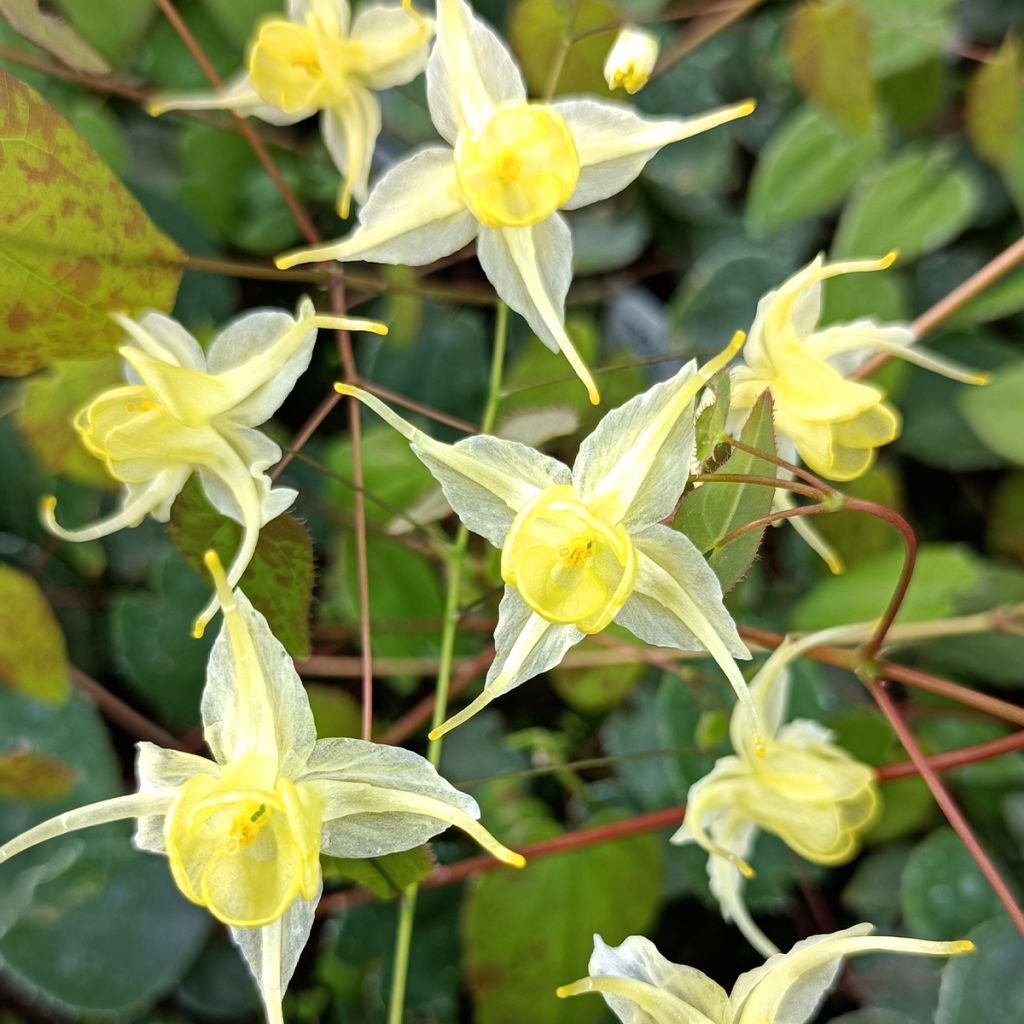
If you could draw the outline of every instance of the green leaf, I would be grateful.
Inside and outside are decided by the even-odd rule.
[[[1010,273],[992,284],[949,318],[948,325],[953,326],[988,322],[1005,318],[1024,309],[1024,270],[1017,270]]]
[[[259,20],[266,15],[276,15],[281,18],[281,7],[280,0],[203,0],[203,4],[209,14],[226,37],[241,50],[246,46]]]
[[[695,420],[695,441],[696,461],[702,464],[710,460],[720,443],[720,436],[724,432],[730,404],[730,377],[728,373],[718,373],[710,382],[704,394],[713,397],[711,404],[705,406]]]
[[[608,93],[603,76],[604,59],[617,34],[614,27],[595,32],[600,26],[614,26],[620,15],[615,5],[607,0],[575,0],[571,3],[553,2],[549,0],[517,0],[508,17],[508,39],[512,49],[518,59],[531,95],[546,95],[552,68],[559,57],[563,40],[579,37],[568,48],[557,82],[554,95],[570,93]]]
[[[900,901],[905,921],[911,934],[923,939],[942,940],[960,938],[977,925],[1000,913],[1002,905],[961,841],[950,828],[939,828],[916,846],[909,857],[901,877]],[[1013,890],[1017,888],[1004,869],[1001,873]]]
[[[844,564],[848,566],[875,556],[899,544],[899,539],[892,527],[883,520],[856,511],[841,511],[817,517],[813,524],[824,539],[836,550]],[[851,497],[874,502],[898,511],[902,510],[902,480],[892,467],[885,463],[875,466],[863,476],[843,485],[844,493]]]
[[[794,79],[799,89],[825,113],[854,131],[863,134],[870,130],[874,112],[874,90],[869,68],[870,48],[868,29],[863,16],[854,4],[833,2],[799,7],[790,20],[786,40],[786,47]]]
[[[701,728],[719,713],[714,707],[708,708],[708,695],[721,696],[717,688],[691,685],[674,674],[665,673],[662,677],[657,694],[657,735],[660,746],[676,752],[665,759],[665,766],[676,787],[678,803],[684,801],[690,786],[707,774],[713,767],[714,759],[707,749],[701,747]],[[727,733],[724,729],[714,739],[720,753],[726,753],[724,747]]]
[[[322,737],[344,737],[359,738],[361,734],[361,710],[358,702],[349,694],[336,686],[314,683],[307,683],[305,687],[314,719],[317,736]]]
[[[127,836],[108,839],[91,836],[85,842],[78,840],[76,853],[58,874],[55,860],[32,889],[14,924],[3,933],[0,943],[5,972],[30,989],[39,991],[78,1014],[144,1009],[168,992],[191,965],[214,922],[204,910],[187,902],[174,885],[165,859],[132,849]]]
[[[805,105],[792,113],[778,126],[762,150],[751,179],[745,213],[748,229],[755,236],[767,235],[796,222],[831,211],[839,205],[881,152],[880,139],[872,134],[855,134],[836,124],[810,106]]]
[[[1024,464],[1024,363],[1017,362],[995,372],[987,386],[966,390],[960,395],[958,405],[972,429],[993,451],[1017,464]]]
[[[33,800],[50,801],[67,795],[75,785],[76,774],[64,761],[52,756],[33,752],[29,750],[15,748],[0,755],[0,798],[8,800]]]
[[[904,262],[939,247],[958,235],[971,223],[980,202],[980,194],[974,178],[966,169],[955,164],[947,151],[942,149],[925,150],[919,147],[908,147],[858,187],[843,210],[832,249],[833,258],[876,258],[896,249]]]
[[[114,488],[117,484],[107,471],[105,464],[86,449],[72,424],[73,418],[82,408],[102,391],[123,383],[120,358],[112,355],[98,360],[57,362],[42,373],[33,376],[25,386],[24,400],[17,417],[19,430],[41,461],[48,469],[81,483],[95,487]]]
[[[617,210],[606,204],[583,210],[573,218],[570,225],[573,242],[573,270],[576,277],[619,270],[634,263],[651,240],[651,227],[646,215],[635,206],[625,210]]]
[[[310,651],[309,614],[313,584],[313,563],[312,542],[305,528],[287,512],[263,525],[254,557],[238,584],[257,610],[265,616],[272,631],[289,653],[296,657],[307,657]],[[193,478],[173,503],[168,531],[171,540],[188,563],[205,580],[209,578],[203,563],[204,553],[211,548],[216,551],[225,565],[229,564],[240,543],[242,525],[216,512],[208,502],[197,480]]]
[[[866,17],[871,33],[871,72],[876,77],[883,77],[904,71],[943,54],[948,40],[954,30],[950,10],[956,0],[899,0],[898,4],[890,0],[852,0]]]
[[[606,711],[619,705],[638,683],[645,671],[645,664],[639,659],[633,662],[575,668],[559,666],[550,671],[549,676],[553,689],[569,707],[586,714],[594,714]],[[623,637],[623,643],[636,642]],[[612,635],[618,627],[611,627]]]
[[[522,871],[496,871],[473,879],[463,907],[463,969],[474,1000],[476,1024],[582,1024],[604,1020],[606,1011],[600,999],[579,999],[562,1002],[552,997],[554,988],[584,975],[596,932],[608,943],[617,944],[630,934],[644,934],[653,922],[660,896],[661,847],[653,835],[641,835],[541,858],[529,863]]]
[[[1003,476],[993,492],[989,509],[987,540],[988,547],[994,552],[1008,555],[1024,563],[1024,471],[1014,471]]]
[[[975,952],[951,959],[943,972],[935,1024],[976,1024],[988,1021],[1011,1021],[1024,1005],[1024,972],[1020,969],[1024,958],[1024,941],[1014,925],[1005,915],[978,925],[967,936],[975,945]]]
[[[78,33],[114,65],[120,65],[131,57],[156,11],[156,7],[151,0],[89,0],[88,4],[77,0],[51,0],[52,4],[65,16]]]
[[[966,132],[977,153],[995,167],[1003,167],[1010,157],[1020,109],[1021,63],[1020,42],[1015,36],[1008,35],[996,53],[980,65],[970,78],[966,92],[965,121]]]
[[[397,899],[408,886],[419,882],[428,876],[433,869],[435,862],[428,845],[424,845],[412,849],[375,858],[358,859],[323,857],[324,878],[333,879],[342,878],[352,880],[382,899]]]
[[[911,851],[906,845],[887,845],[859,860],[853,875],[842,891],[842,901],[858,921],[870,921],[883,933],[889,933],[898,926],[900,916],[899,901],[900,876]]]
[[[62,63],[89,74],[100,75],[109,73],[110,68],[106,61],[62,20],[39,10],[38,0],[0,0],[0,16],[8,22],[14,30],[26,39],[58,58]]]
[[[62,631],[44,595],[32,577],[9,566],[0,564],[0,678],[10,686],[38,700],[58,704],[66,700],[70,690],[69,664]]]
[[[217,630],[211,627],[200,641],[191,636],[191,626],[195,616],[209,596],[209,591],[190,569],[175,557],[166,557],[160,567],[155,592],[137,591],[121,592],[114,597],[110,612],[111,639],[116,662],[131,691],[164,720],[175,724],[192,725],[198,722],[199,701],[206,674],[206,663]]]
[[[684,499],[673,525],[690,538],[701,552],[711,552],[708,561],[726,592],[745,575],[756,556],[765,528],[752,529],[721,547],[721,541],[731,532],[769,513],[775,493],[772,487],[749,484],[707,482],[695,489]],[[770,393],[764,392],[753,407],[739,435],[739,441],[772,455],[776,452]],[[740,450],[735,450],[717,472],[722,474],[776,477],[776,468],[772,463]]]
[[[8,202],[0,220],[0,307],[4,316],[0,358],[0,372],[20,376],[57,359],[88,359],[111,351],[123,333],[107,314],[144,307],[170,311],[181,275],[182,252],[152,226],[141,207],[57,111],[26,85],[0,70],[0,135],[5,159],[0,164],[0,194],[21,199]],[[79,9],[93,9],[92,3],[74,5]]]
[[[816,630],[842,624],[873,620],[882,615],[898,579],[903,562],[903,552],[900,548],[858,563],[842,575],[822,579],[797,603],[792,616],[792,628],[798,630]],[[915,571],[896,622],[926,621],[954,615],[957,601],[977,584],[982,570],[979,560],[961,545],[932,543],[919,547]]]

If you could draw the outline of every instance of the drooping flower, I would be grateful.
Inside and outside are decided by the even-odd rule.
[[[670,380],[656,385],[608,414],[582,443],[573,469],[522,444],[489,436],[472,436],[453,445],[439,443],[401,418],[374,396],[342,383],[338,392],[356,397],[409,440],[412,450],[441,484],[450,506],[468,528],[501,549],[501,575],[506,585],[494,636],[495,654],[482,694],[431,734],[432,739],[461,724],[503,693],[558,664],[569,648],[615,621],[647,643],[685,650],[705,650],[718,662],[756,725],[753,703],[734,659],[750,657],[724,605],[718,580],[690,539],[660,523],[672,513],[687,481],[694,438],[693,399],[709,378],[726,365],[744,339],[740,333],[726,349],[698,371],[691,362]]]
[[[791,442],[797,455],[815,472],[830,479],[845,481],[861,476],[873,464],[878,448],[893,441],[901,428],[898,412],[885,402],[885,394],[877,385],[846,379],[872,353],[885,352],[967,384],[984,384],[988,377],[952,364],[916,347],[914,330],[906,324],[879,324],[869,318],[817,330],[821,309],[823,280],[843,274],[882,270],[891,266],[897,255],[892,252],[882,259],[825,263],[823,254],[760,300],[744,353],[745,363],[732,370],[732,409],[738,413],[750,408],[765,389],[772,391],[776,429]]]
[[[40,509],[45,526],[57,536],[68,541],[91,541],[142,522],[147,514],[166,522],[173,502],[192,473],[197,472],[208,499],[219,512],[243,524],[243,537],[227,578],[234,587],[254,554],[261,526],[282,513],[295,501],[295,490],[273,487],[265,471],[281,457],[280,447],[255,428],[271,417],[309,364],[318,328],[335,328],[387,334],[386,326],[370,321],[317,313],[309,299],[301,300],[295,318],[282,310],[247,311],[218,332],[205,355],[197,341],[174,319],[149,311],[136,320],[120,315],[114,316],[129,337],[119,351],[126,363],[128,384],[103,392],[76,416],[75,427],[88,451],[105,462],[111,476],[125,486],[121,509],[89,526],[72,531],[59,525],[55,517],[56,498],[44,496]],[[196,620],[195,631],[199,636],[217,608],[214,597]]]
[[[812,936],[795,944],[789,952],[775,954],[763,965],[739,976],[730,993],[697,969],[669,962],[646,937],[630,936],[618,947],[607,946],[596,934],[587,977],[555,991],[562,998],[599,991],[622,1024],[804,1024],[811,1019],[836,980],[845,957],[871,953],[891,953],[932,956],[951,956],[970,952],[975,948],[969,940],[940,942],[898,937],[871,936],[871,924],[860,924],[835,933]]]
[[[290,125],[320,112],[321,135],[331,157],[344,178],[337,199],[338,214],[347,218],[352,195],[361,203],[366,199],[371,162],[381,126],[381,108],[373,92],[408,83],[424,70],[434,24],[406,4],[376,4],[363,8],[350,24],[350,0],[288,0],[287,17],[269,17],[260,22],[248,47],[247,70],[228,83],[222,93],[168,94],[155,97],[146,107],[153,116],[172,110],[227,109],[277,125]]]
[[[311,928],[322,885],[319,852],[343,858],[370,858],[417,847],[454,824],[501,861],[520,868],[524,858],[501,845],[478,822],[477,803],[441,778],[427,760],[408,750],[354,739],[317,739],[308,699],[289,656],[241,591],[231,591],[217,556],[209,551],[205,561],[214,577],[225,620],[210,656],[201,710],[205,738],[213,759],[142,743],[137,744],[138,792],[78,808],[41,823],[0,847],[0,864],[34,845],[69,832],[117,820],[138,818],[135,846],[168,857],[174,881],[183,894],[229,927],[261,990],[269,1022],[281,1022],[281,999]]]
[[[710,773],[689,788],[684,823],[671,840],[675,843],[695,842],[709,852],[708,870],[712,892],[720,902],[723,917],[734,922],[748,939],[765,957],[779,952],[753,921],[742,898],[744,879],[753,875],[746,862],[759,828],[779,836],[794,851],[816,864],[833,865],[844,863],[856,855],[863,837],[879,812],[879,796],[875,771],[834,744],[831,733],[817,722],[799,719],[782,725],[790,684],[789,662],[813,647],[843,641],[863,630],[861,624],[821,631],[783,644],[772,653],[749,686],[766,733],[759,753],[747,716],[734,712],[730,724],[730,737],[735,754],[719,759]]]
[[[754,104],[748,101],[691,119],[643,119],[629,107],[587,99],[562,100],[552,103],[528,103],[521,73],[505,46],[463,0],[438,0],[437,39],[427,66],[428,101],[435,126],[449,145],[423,148],[389,170],[375,186],[359,215],[360,225],[348,239],[278,257],[278,267],[331,259],[421,265],[440,259],[477,239],[477,254],[484,271],[502,300],[523,316],[547,347],[563,352],[597,404],[599,391],[564,328],[564,302],[571,278],[572,245],[568,226],[558,209],[574,209],[614,195],[635,179],[649,159],[662,147],[752,112]]]
[[[607,56],[604,67],[604,76],[609,89],[623,88],[631,95],[641,90],[647,82],[656,65],[659,49],[658,39],[651,33],[632,26],[628,26],[620,30]]]

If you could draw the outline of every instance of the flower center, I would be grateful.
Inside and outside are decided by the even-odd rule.
[[[352,47],[336,32],[332,33],[314,17],[307,24],[301,25],[282,19],[272,19],[263,23],[250,49],[248,68],[253,88],[263,101],[288,113],[296,113],[305,109],[319,109],[341,102],[348,94],[346,70],[351,62],[346,59],[346,50]]]
[[[503,580],[517,589],[527,606],[551,623],[576,625],[582,632],[595,633],[606,627],[625,602],[634,586],[637,560],[631,540],[622,525],[612,527],[594,515],[569,485],[556,485],[542,491],[517,514],[503,546],[501,568]]]
[[[461,132],[456,144],[455,160],[459,183],[467,203],[476,218],[488,227],[526,226],[544,220],[568,200],[575,189],[580,173],[579,158],[573,138],[561,114],[550,106],[523,103],[496,110],[480,127]]]
[[[229,831],[229,847],[232,841],[237,845],[232,852],[248,847],[268,822],[270,818],[266,803],[253,803],[237,813],[231,823]]]

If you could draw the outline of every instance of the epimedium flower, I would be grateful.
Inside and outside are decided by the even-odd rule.
[[[748,101],[690,119],[644,119],[629,107],[588,99],[572,99],[546,103],[528,102],[521,72],[497,35],[475,16],[465,0],[437,0],[437,39],[427,66],[427,89],[431,118],[448,145],[421,148],[386,173],[375,186],[359,214],[359,227],[348,238],[320,247],[285,254],[275,261],[280,268],[327,259],[422,265],[451,254],[476,238],[480,265],[503,301],[523,316],[548,348],[562,351],[596,403],[600,400],[597,387],[564,328],[564,302],[571,278],[572,245],[568,225],[557,210],[579,208],[616,194],[635,179],[649,159],[663,147],[752,112],[754,105]]]
[[[730,993],[697,969],[668,961],[646,937],[630,936],[618,947],[607,946],[598,935],[594,935],[594,951],[589,962],[589,976],[555,991],[561,999],[591,992],[601,993],[609,1007],[623,1024],[775,1024],[803,1024],[812,1019],[821,1002],[834,984],[845,957],[873,953],[889,953],[930,956],[951,956],[971,952],[975,947],[969,940],[939,941],[872,935],[872,924],[860,924],[834,933],[813,936],[796,943],[789,952],[773,955],[765,964],[739,976]]]
[[[277,125],[290,125],[320,112],[320,132],[331,158],[343,176],[337,202],[339,215],[348,217],[352,195],[361,203],[366,199],[372,159],[381,124],[381,109],[373,92],[408,83],[424,70],[434,23],[418,13],[408,4],[374,4],[363,8],[352,21],[348,0],[288,0],[286,17],[267,17],[259,23],[249,45],[246,69],[217,94],[171,94],[156,96],[146,107],[153,116],[172,110],[227,109]]]
[[[765,389],[772,393],[776,427],[810,469],[828,479],[846,481],[859,477],[872,466],[878,448],[895,440],[900,428],[898,412],[885,401],[885,393],[875,385],[846,378],[872,353],[883,352],[965,383],[984,384],[988,376],[962,368],[917,348],[915,331],[906,324],[879,324],[869,318],[819,329],[823,280],[844,274],[885,270],[896,258],[895,251],[880,259],[826,263],[822,254],[760,300],[741,364],[731,371],[732,409],[738,413],[750,408]]]
[[[335,385],[340,393],[356,397],[409,440],[412,450],[441,484],[449,504],[465,525],[501,550],[501,573],[505,586],[494,637],[495,655],[482,694],[430,734],[433,739],[464,722],[502,694],[558,664],[569,648],[615,621],[649,644],[708,652],[722,668],[758,730],[752,700],[734,659],[750,657],[723,603],[719,581],[691,541],[660,522],[671,515],[687,481],[694,438],[693,400],[708,379],[725,366],[744,340],[741,332],[724,351],[698,371],[693,363],[606,415],[581,445],[573,468],[517,442],[480,434],[451,445],[438,442],[403,419],[374,396],[346,384]]]
[[[735,753],[719,759],[710,773],[690,787],[684,822],[671,841],[675,843],[695,842],[709,852],[708,871],[712,893],[718,898],[724,919],[733,921],[754,947],[767,957],[779,952],[753,921],[742,897],[744,880],[754,874],[746,862],[760,828],[779,836],[795,852],[815,863],[831,866],[847,862],[857,853],[864,833],[875,820],[881,806],[875,772],[833,743],[832,733],[815,721],[799,719],[782,725],[790,684],[789,662],[811,648],[848,639],[864,628],[860,625],[833,628],[785,642],[770,655],[749,686],[766,734],[760,751],[746,715],[733,712],[729,736]]]
[[[629,94],[635,94],[645,86],[656,65],[659,49],[657,37],[652,33],[630,25],[620,30],[606,58],[603,71],[609,89],[614,90],[621,87]]]
[[[219,512],[243,524],[243,536],[227,577],[232,587],[240,580],[256,549],[260,527],[290,507],[298,493],[289,488],[273,488],[265,471],[281,457],[280,447],[255,428],[273,416],[309,363],[319,327],[387,334],[386,326],[371,321],[317,313],[310,299],[303,298],[294,317],[282,310],[250,310],[230,322],[213,338],[206,352],[176,320],[150,310],[136,320],[119,314],[114,317],[129,337],[119,351],[126,364],[127,384],[103,392],[78,413],[73,424],[86,448],[106,465],[112,477],[124,485],[124,500],[116,513],[75,531],[59,525],[55,516],[56,498],[44,496],[40,512],[48,530],[67,541],[90,541],[141,523],[147,514],[160,521],[167,521],[173,501],[195,471],[209,500]],[[196,619],[194,633],[199,636],[217,608],[214,597]]]
[[[184,895],[226,924],[258,983],[270,1022],[281,1022],[281,998],[308,937],[322,886],[319,853],[346,858],[370,858],[417,847],[454,824],[504,863],[521,868],[524,858],[501,845],[478,822],[477,803],[442,779],[428,761],[411,751],[355,739],[317,739],[308,699],[289,656],[241,590],[231,591],[216,554],[205,555],[225,618],[210,655],[201,708],[204,736],[213,759],[143,743],[137,745],[138,792],[74,809],[38,825],[0,847],[0,863],[44,841],[75,830],[123,819],[138,818],[134,841],[137,848],[167,856],[175,883]]]

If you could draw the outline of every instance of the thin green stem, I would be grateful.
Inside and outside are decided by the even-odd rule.
[[[460,523],[448,560],[448,577],[438,665],[432,726],[436,728],[446,719],[459,615],[459,601],[463,571],[468,542],[468,530]],[[387,1024],[402,1024],[406,985],[418,887],[414,884],[406,888],[401,897],[394,955]],[[488,391],[480,429],[481,433],[490,433],[493,429],[500,397],[507,336],[508,307],[499,301],[496,311],[494,345]],[[439,766],[442,747],[442,737],[429,742],[427,757],[435,767]]]

